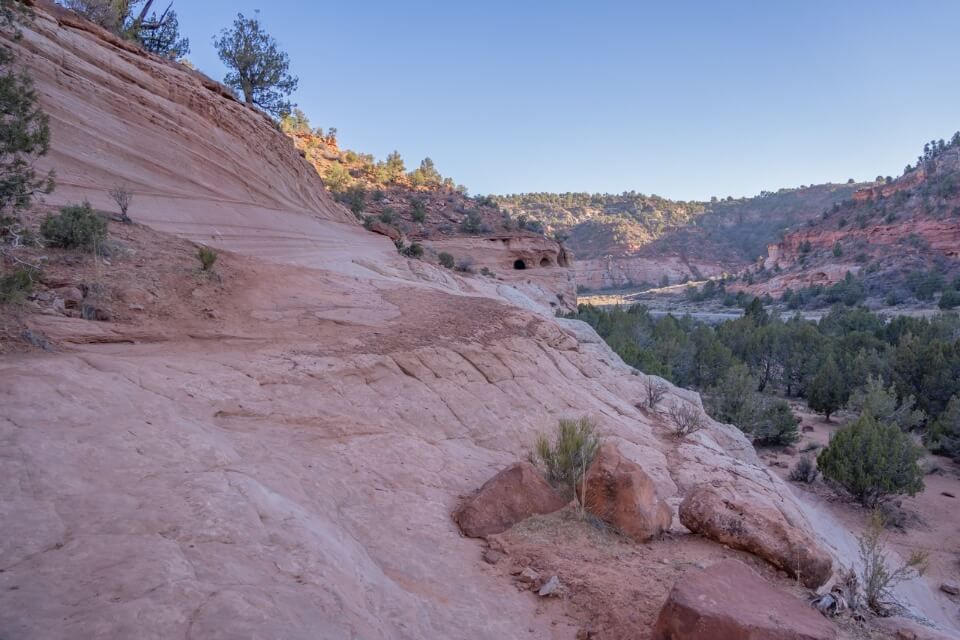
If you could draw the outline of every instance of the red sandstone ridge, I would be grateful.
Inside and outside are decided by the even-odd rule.
[[[947,146],[943,151],[892,182],[859,189],[851,199],[832,208],[785,236],[783,240],[769,245],[762,266],[765,273],[755,268],[748,269],[755,284],[745,287],[748,292],[778,296],[788,289],[796,290],[815,285],[831,285],[844,279],[848,273],[862,279],[869,293],[882,296],[903,286],[909,274],[934,271],[948,280],[960,272],[960,146]]]

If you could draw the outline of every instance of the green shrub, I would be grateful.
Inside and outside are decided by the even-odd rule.
[[[798,426],[800,421],[793,413],[788,403],[781,399],[770,399],[765,396],[761,402],[760,413],[756,422],[749,432],[753,437],[754,444],[760,446],[787,446],[796,442],[799,438]]]
[[[93,211],[89,203],[85,202],[80,205],[70,205],[63,207],[58,215],[48,215],[41,225],[40,232],[48,246],[70,249],[79,249],[93,251],[103,243],[107,234],[107,224],[103,217]]]
[[[789,474],[789,480],[796,482],[800,482],[809,484],[814,482],[818,474],[818,471],[815,462],[808,456],[804,455],[798,461],[791,470]]]
[[[414,222],[421,223],[426,220],[426,207],[424,202],[419,199],[415,199],[412,204],[412,208],[411,217]]]
[[[413,242],[408,246],[402,249],[401,252],[404,256],[412,258],[418,259],[422,257],[424,252],[423,246],[416,242]]]
[[[956,460],[960,460],[960,398],[956,395],[951,397],[946,409],[931,426],[927,436],[927,444],[934,451],[950,457]]]
[[[941,297],[938,304],[939,308],[944,309],[952,309],[960,305],[960,292],[952,289],[944,292]]]
[[[341,199],[347,204],[353,214],[359,218],[364,211],[366,192],[365,188],[361,185],[354,185],[345,191]]]
[[[600,443],[600,438],[595,432],[595,427],[590,419],[583,417],[577,420],[569,419],[560,419],[552,442],[546,434],[539,435],[535,444],[535,457],[544,467],[547,480],[553,485],[559,488],[569,497],[574,496],[576,483],[589,465],[595,455]]]
[[[460,227],[464,233],[473,234],[479,234],[483,228],[483,220],[477,211],[470,211],[463,220]]]
[[[902,402],[898,401],[897,393],[894,386],[884,387],[882,378],[870,376],[864,386],[854,391],[850,396],[849,407],[862,415],[866,414],[871,416],[879,422],[895,424],[905,431],[910,430],[920,425],[926,418],[925,414],[921,411],[914,409],[915,399],[912,395],[905,397]]]
[[[197,253],[197,257],[201,264],[202,271],[208,271],[212,268],[218,257],[216,251],[206,246],[199,246]]]
[[[388,207],[381,213],[379,217],[380,221],[386,224],[390,224],[394,223],[395,213],[393,209]]]
[[[329,166],[323,177],[323,181],[328,188],[334,192],[342,191],[350,183],[351,177],[349,172],[341,163],[337,162]]]
[[[455,264],[455,260],[453,256],[446,252],[441,252],[438,256],[438,261],[440,265],[446,268],[450,269],[454,268]]]
[[[831,439],[829,445],[817,456],[818,467],[825,478],[839,485],[865,506],[874,507],[892,495],[903,494],[915,495],[924,488],[922,472],[917,463],[923,452],[896,424],[882,424],[869,415],[863,415],[856,421],[836,432]]]
[[[21,302],[25,299],[26,295],[32,291],[34,280],[34,270],[22,267],[17,267],[10,272],[0,276],[0,304],[16,304]]]
[[[892,590],[901,582],[918,577],[924,573],[927,565],[928,555],[926,551],[913,551],[908,560],[895,569],[887,566],[887,557],[886,546],[882,537],[884,524],[881,514],[875,510],[862,536],[858,538],[862,572],[863,587],[867,606],[875,613],[882,616],[889,615],[890,609],[895,603]]]

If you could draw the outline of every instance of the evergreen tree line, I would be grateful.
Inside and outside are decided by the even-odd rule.
[[[687,316],[654,318],[644,306],[601,308],[583,304],[572,317],[587,321],[626,363],[645,372],[659,375],[678,385],[702,391],[709,412],[715,419],[734,424],[753,436],[757,444],[788,444],[797,440],[796,420],[784,398],[804,399],[811,409],[829,417],[845,407],[870,416],[879,423],[896,425],[904,432],[917,431],[929,448],[960,460],[960,317],[947,313],[930,318],[898,317],[888,320],[863,308],[835,307],[819,321],[806,320],[798,315],[785,319],[769,313],[756,298],[747,308],[744,317],[714,326]]]

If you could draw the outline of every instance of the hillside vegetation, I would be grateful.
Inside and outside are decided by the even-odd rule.
[[[733,265],[745,265],[764,255],[768,244],[779,241],[786,231],[809,220],[824,208],[848,198],[862,185],[848,183],[805,186],[763,193],[755,197],[712,199],[708,202],[668,200],[659,196],[627,192],[618,195],[577,193],[530,193],[496,196],[495,200],[506,210],[543,221],[548,228],[565,237],[577,257],[592,258],[640,253],[647,255],[696,253]]]
[[[843,289],[841,297],[855,304],[869,298],[889,306],[905,303],[924,305],[939,303],[943,309],[960,305],[960,263],[957,248],[960,236],[960,132],[951,138],[927,143],[915,166],[908,165],[901,177],[882,179],[857,191],[852,196],[827,208],[787,235],[774,247],[768,259],[745,275],[749,290],[792,301],[796,307],[833,303],[826,294],[839,287]]]
[[[339,148],[336,129],[312,128],[308,116],[296,108],[292,113],[280,119],[280,129],[290,137],[301,154],[316,170],[330,193],[369,227],[375,222],[395,229],[408,237],[422,239],[446,236],[520,233],[543,234],[543,226],[526,216],[520,215],[515,218],[501,209],[493,199],[480,196],[471,198],[466,187],[441,174],[430,157],[424,158],[416,168],[409,169],[399,151],[392,152],[382,161],[370,154]]]

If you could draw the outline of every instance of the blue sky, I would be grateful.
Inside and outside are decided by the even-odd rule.
[[[413,1],[320,2],[224,0],[175,1],[182,29],[191,40],[191,60],[210,76],[221,80],[225,72],[212,47],[211,38],[240,11],[250,14],[259,7],[261,20],[288,53],[301,86],[293,98],[317,126],[338,128],[340,145],[382,157],[397,148],[410,168],[429,155],[440,170],[477,193],[536,191],[644,192],[682,199],[748,195],[781,187],[900,173],[930,138],[947,138],[960,127],[960,2],[953,0],[884,1],[826,0],[623,2],[505,2],[461,3]]]

